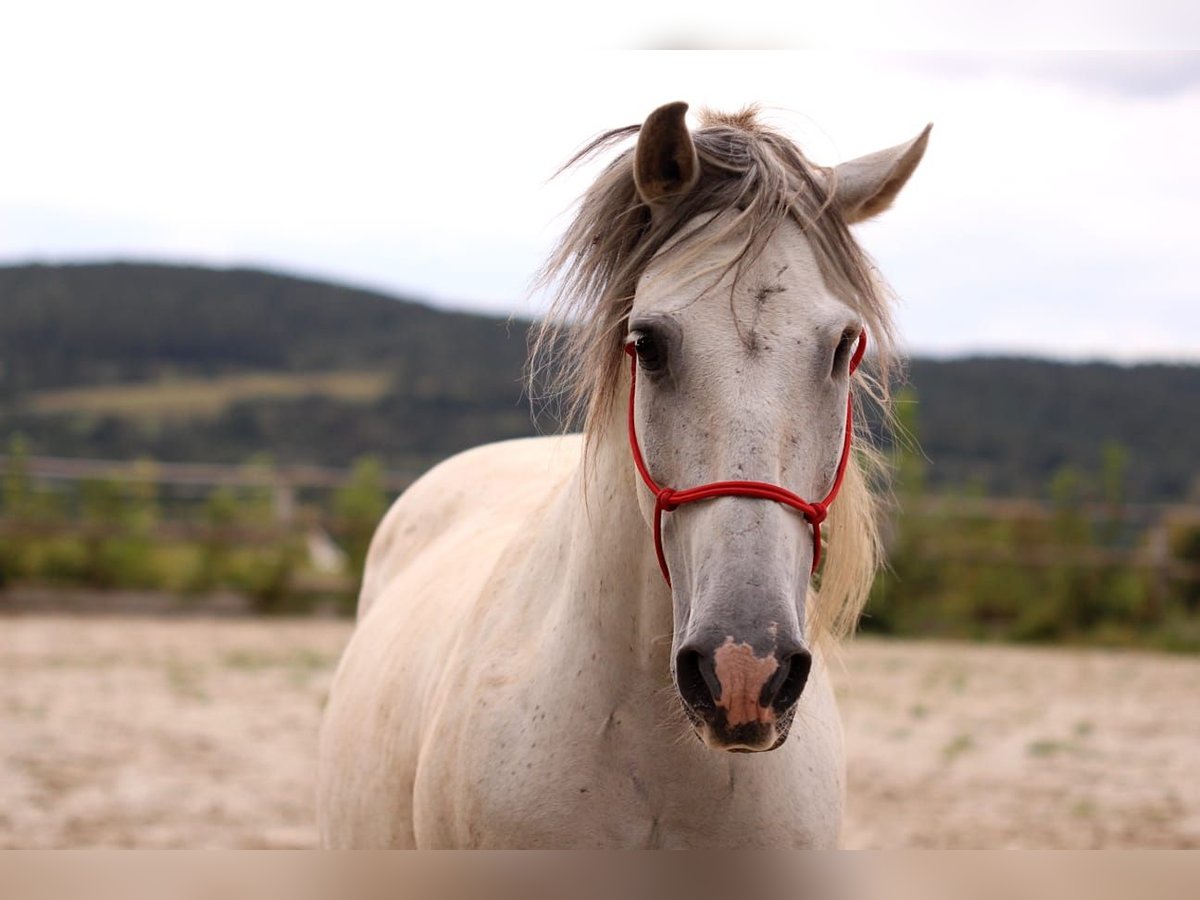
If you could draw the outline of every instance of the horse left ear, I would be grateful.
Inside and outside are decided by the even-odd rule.
[[[688,104],[684,102],[674,102],[657,108],[647,118],[641,127],[635,152],[634,165],[634,179],[637,190],[643,201],[652,206],[668,203],[687,193],[695,184],[699,176],[699,163],[695,147],[685,121]]]
[[[881,213],[890,206],[920,162],[925,151],[932,125],[931,123],[915,138],[907,143],[851,160],[835,167],[834,196],[833,201],[848,224],[859,222]]]

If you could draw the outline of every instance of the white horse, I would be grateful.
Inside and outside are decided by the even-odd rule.
[[[852,371],[868,334],[877,374],[887,368],[891,331],[886,292],[846,228],[889,206],[923,156],[929,128],[909,143],[828,169],[812,165],[790,140],[760,124],[752,109],[731,115],[707,114],[694,134],[685,126],[686,103],[656,109],[644,124],[605,133],[572,162],[638,135],[589,189],[547,270],[561,293],[535,352],[554,351],[584,417],[584,435],[511,441],[470,450],[439,465],[410,488],[387,513],[370,547],[356,629],[334,678],[320,741],[317,811],[323,843],[332,847],[831,847],[839,838],[845,785],[842,732],[824,655],[858,617],[878,561],[874,505],[862,467],[871,454],[849,448],[850,406],[867,381]],[[827,505],[828,545],[817,586],[811,583]]]

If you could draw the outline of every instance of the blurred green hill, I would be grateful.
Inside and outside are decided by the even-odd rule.
[[[1128,453],[1124,477],[1127,500],[1173,502],[1200,499],[1200,366],[1068,363],[1016,358],[973,358],[944,361],[917,359],[910,364],[910,380],[919,399],[917,426],[921,448],[929,462],[928,477],[935,486],[973,487],[989,495],[1044,496],[1054,475],[1065,468],[1099,474],[1105,467],[1106,448],[1121,446]]]
[[[530,415],[520,385],[528,323],[443,311],[371,291],[254,270],[118,263],[101,265],[43,265],[0,267],[0,430],[25,435],[34,454],[234,462],[265,453],[280,461],[344,465],[368,453],[393,466],[419,466],[476,443],[531,433]]]
[[[478,443],[535,432],[520,383],[528,323],[445,311],[372,291],[255,270],[116,263],[0,267],[0,440],[21,432],[34,454],[227,462],[268,454],[278,461],[345,465],[367,453],[391,467],[414,468]],[[1148,501],[1182,499],[1200,490],[1200,366],[1077,364],[1010,358],[912,361],[909,378],[919,402],[919,438],[933,486],[971,487],[984,494],[1041,496],[1054,473],[1068,465],[1086,473],[1101,471],[1103,447],[1118,442],[1128,451],[1128,498]]]

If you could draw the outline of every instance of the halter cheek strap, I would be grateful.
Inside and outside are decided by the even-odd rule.
[[[627,344],[624,351],[631,357],[631,381],[628,411],[628,436],[634,464],[642,480],[655,496],[654,523],[655,550],[662,573],[669,586],[671,581],[662,543],[662,515],[686,504],[724,496],[739,496],[772,501],[784,504],[802,514],[812,527],[814,547],[812,569],[814,574],[820,562],[822,546],[821,524],[826,520],[829,507],[836,497],[843,482],[850,454],[853,426],[852,399],[847,400],[846,423],[842,449],[833,485],[822,501],[813,503],[782,487],[765,482],[737,480],[713,482],[682,490],[660,486],[650,474],[639,445],[635,421],[635,405],[637,358],[634,344]],[[849,368],[852,375],[858,367],[866,350],[866,330],[860,334]]]

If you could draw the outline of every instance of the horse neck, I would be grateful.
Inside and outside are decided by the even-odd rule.
[[[598,432],[591,435],[571,490],[571,544],[566,573],[566,615],[577,620],[570,625],[599,643],[610,660],[628,660],[634,667],[654,673],[661,682],[668,678],[670,641],[674,626],[670,592],[660,572],[654,550],[652,533],[638,505],[639,485],[627,441],[625,422],[627,400],[617,399]]]

